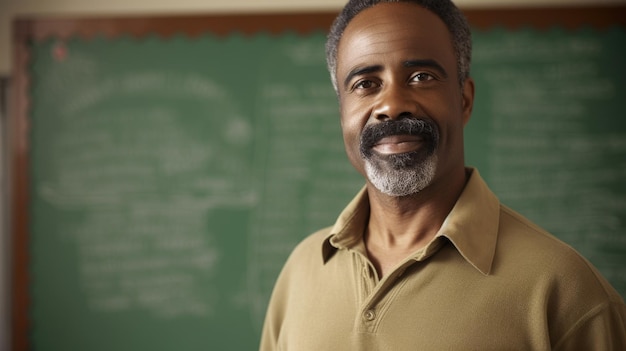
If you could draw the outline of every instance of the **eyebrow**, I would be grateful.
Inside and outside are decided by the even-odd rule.
[[[383,69],[382,65],[372,65],[374,66],[358,67],[350,71],[344,81],[344,87],[347,87],[352,79],[356,76],[382,71]]]
[[[436,70],[443,75],[444,78],[448,78],[448,75],[445,69],[438,63],[434,60],[428,59],[415,59],[413,60],[408,60],[403,62],[403,66],[408,68],[415,67],[425,67],[432,68]],[[344,81],[344,87],[347,87],[352,79],[356,76],[372,73],[379,72],[383,70],[383,65],[371,65],[373,66],[357,67],[350,71]]]
[[[417,59],[415,60],[407,60],[402,64],[406,67],[425,67],[432,68],[438,71],[442,74],[444,78],[448,78],[448,75],[445,69],[438,63],[434,60],[428,59]]]

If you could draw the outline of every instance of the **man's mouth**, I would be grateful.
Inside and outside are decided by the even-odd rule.
[[[413,153],[419,153],[432,154],[438,145],[439,132],[437,127],[433,121],[425,119],[404,119],[400,120],[392,120],[370,125],[364,128],[360,143],[360,150],[362,155],[366,158],[371,157],[373,153],[383,156],[389,156]]]
[[[384,137],[377,142],[375,144],[372,148],[375,151],[380,154],[390,155],[391,154],[398,154],[410,152],[419,150],[424,144],[424,140],[421,136],[415,135],[393,135]]]

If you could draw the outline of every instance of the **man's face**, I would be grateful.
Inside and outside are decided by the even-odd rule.
[[[438,181],[445,182],[446,177],[464,168],[463,147],[463,127],[469,119],[473,100],[473,82],[468,79],[463,88],[459,88],[456,60],[449,32],[444,23],[434,14],[418,5],[400,2],[379,4],[360,13],[348,25],[339,44],[337,58],[337,80],[341,110],[341,122],[346,150],[351,163],[380,190],[389,195],[398,196],[413,194]]]

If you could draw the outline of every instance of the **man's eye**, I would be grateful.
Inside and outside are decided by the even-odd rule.
[[[413,81],[420,82],[427,81],[435,79],[431,74],[420,72],[413,76],[411,80]]]
[[[369,80],[361,80],[354,85],[354,89],[366,89],[375,88],[376,86],[376,85],[373,81]]]

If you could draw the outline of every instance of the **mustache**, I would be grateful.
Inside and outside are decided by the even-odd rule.
[[[360,151],[366,157],[371,156],[373,147],[382,139],[389,136],[398,135],[411,135],[420,136],[424,141],[428,149],[428,154],[433,153],[439,140],[439,131],[437,126],[432,120],[427,119],[404,118],[397,120],[387,120],[380,123],[370,125],[365,127],[362,133],[360,143]]]

